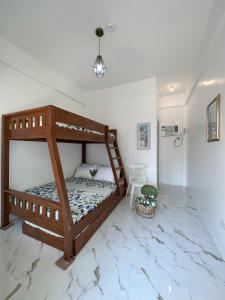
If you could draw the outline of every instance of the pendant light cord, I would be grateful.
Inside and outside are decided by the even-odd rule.
[[[107,68],[101,55],[101,43],[100,39],[104,34],[104,32],[102,28],[98,27],[95,31],[96,36],[99,38],[98,43],[98,47],[99,49],[98,54],[94,62],[93,67],[93,71],[96,76],[96,77],[100,78],[105,76],[107,72]]]

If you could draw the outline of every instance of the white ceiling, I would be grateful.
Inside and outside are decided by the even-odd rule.
[[[78,85],[82,89],[87,91],[111,86],[155,76],[159,78],[160,95],[164,96],[170,93],[167,87],[172,84],[176,86],[175,93],[181,93],[186,91],[193,72],[197,56],[213,4],[214,0],[115,0],[111,1],[105,0],[13,0],[0,0],[0,34],[8,39]],[[94,31],[97,26],[104,26],[109,21],[115,22],[116,30],[112,33],[106,32],[102,40],[102,54],[108,67],[108,76],[99,80],[92,74],[92,65],[97,54],[97,40]]]

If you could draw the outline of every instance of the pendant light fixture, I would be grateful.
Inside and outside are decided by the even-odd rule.
[[[97,37],[99,38],[99,53],[93,65],[93,71],[96,76],[96,77],[101,78],[105,76],[107,72],[107,68],[103,59],[101,55],[100,54],[100,39],[104,34],[104,32],[102,28],[98,27],[95,32]]]

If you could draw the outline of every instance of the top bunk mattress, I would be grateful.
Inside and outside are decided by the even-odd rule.
[[[65,179],[69,202],[71,210],[72,217],[74,224],[80,220],[92,210],[96,207],[115,191],[116,187],[114,183],[107,181],[90,179],[86,178],[76,177],[70,177]],[[55,183],[50,183],[43,185],[25,190],[25,192],[44,198],[53,200],[54,201],[59,201],[58,193],[57,192]]]

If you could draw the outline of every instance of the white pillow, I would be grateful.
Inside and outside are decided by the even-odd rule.
[[[93,178],[96,180],[102,180],[106,181],[115,182],[114,176],[112,171],[111,167],[99,166],[98,169],[96,176]]]
[[[84,167],[88,167],[90,169],[97,169],[98,168],[97,164],[90,164],[82,163],[82,165],[80,166]]]
[[[77,177],[87,178],[91,179],[92,178],[90,172],[90,170],[98,168],[97,167],[97,165],[89,165],[83,164],[80,166],[78,166],[75,172],[74,176]]]

